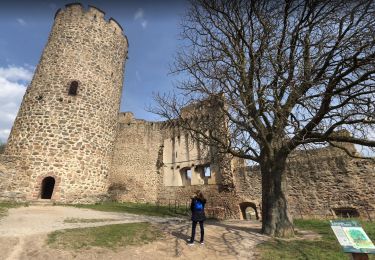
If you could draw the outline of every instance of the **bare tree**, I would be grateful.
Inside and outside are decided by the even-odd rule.
[[[219,108],[227,121],[228,133],[224,138],[216,138],[200,128],[190,124],[181,125],[207,139],[214,139],[224,152],[259,163],[262,176],[262,232],[274,236],[285,237],[294,235],[292,220],[288,212],[288,204],[286,198],[285,168],[288,155],[295,149],[310,144],[329,143],[343,149],[351,156],[359,156],[346,148],[344,143],[352,143],[371,147],[375,147],[375,141],[370,139],[374,132],[375,54],[375,1],[308,1],[298,0],[294,1],[204,0],[191,1],[191,6],[182,24],[184,45],[176,57],[175,72],[186,77],[178,84],[176,94],[157,94],[156,99],[158,105],[153,111],[168,119],[180,117],[180,109],[189,104],[204,100],[212,96],[222,95],[225,104]],[[337,130],[348,130],[352,135],[336,134]]]

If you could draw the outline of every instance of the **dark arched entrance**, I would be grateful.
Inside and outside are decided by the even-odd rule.
[[[55,184],[55,179],[52,177],[47,177],[43,179],[41,187],[41,199],[51,199],[53,192]]]
[[[259,217],[258,212],[255,204],[250,202],[243,202],[239,204],[241,211],[243,219],[246,220],[246,219],[248,220],[254,218],[256,218],[258,221]],[[254,213],[252,218],[252,214],[248,214],[251,213],[247,210],[250,208],[253,213]]]
[[[337,217],[344,218],[356,218],[360,217],[360,215],[356,208],[348,207],[343,207],[341,208],[337,208],[333,209],[334,212]]]

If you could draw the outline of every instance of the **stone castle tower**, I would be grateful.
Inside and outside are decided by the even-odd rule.
[[[65,202],[91,202],[99,199],[106,194],[108,186],[107,180],[116,132],[123,83],[124,67],[128,49],[128,43],[121,27],[114,19],[105,20],[104,12],[90,5],[87,11],[81,4],[70,4],[57,11],[53,27],[31,83],[27,89],[9,138],[5,154],[10,157],[16,157],[23,170],[13,177],[10,189],[18,193],[17,197],[32,200],[40,198],[50,198]]]

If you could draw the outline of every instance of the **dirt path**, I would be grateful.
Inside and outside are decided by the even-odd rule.
[[[254,259],[254,249],[255,245],[267,239],[258,233],[260,227],[259,223],[243,221],[207,222],[205,226],[206,245],[197,244],[189,247],[186,243],[190,233],[190,222],[186,220],[133,215],[133,214],[105,212],[70,207],[50,206],[31,206],[29,207],[10,209],[8,216],[0,220],[0,259],[12,260],[19,259],[148,259]],[[140,246],[131,246],[114,250],[99,248],[93,248],[81,250],[65,250],[49,248],[45,243],[47,234],[55,230],[71,228],[86,227],[120,223],[141,222],[145,221],[155,223],[164,230],[166,236],[155,242]],[[63,221],[69,218],[84,219],[101,219],[110,221],[91,223],[67,223]],[[199,239],[199,227],[197,231]]]

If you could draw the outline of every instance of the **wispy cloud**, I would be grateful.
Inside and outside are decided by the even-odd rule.
[[[141,8],[139,8],[134,15],[134,20],[139,22],[143,29],[145,29],[146,28],[148,23],[146,19],[145,18],[144,10]]]
[[[144,12],[142,8],[139,8],[134,15],[134,20],[143,19],[144,17]]]
[[[27,24],[25,20],[21,18],[17,18],[17,23],[21,25],[22,26],[26,26]]]
[[[147,26],[147,21],[145,20],[141,22],[141,26],[145,29]]]
[[[33,72],[30,68],[24,67],[9,66],[7,67],[0,67],[0,141],[5,142],[7,139],[14,120],[17,114],[21,101],[26,89],[27,84],[29,83],[32,78]]]

